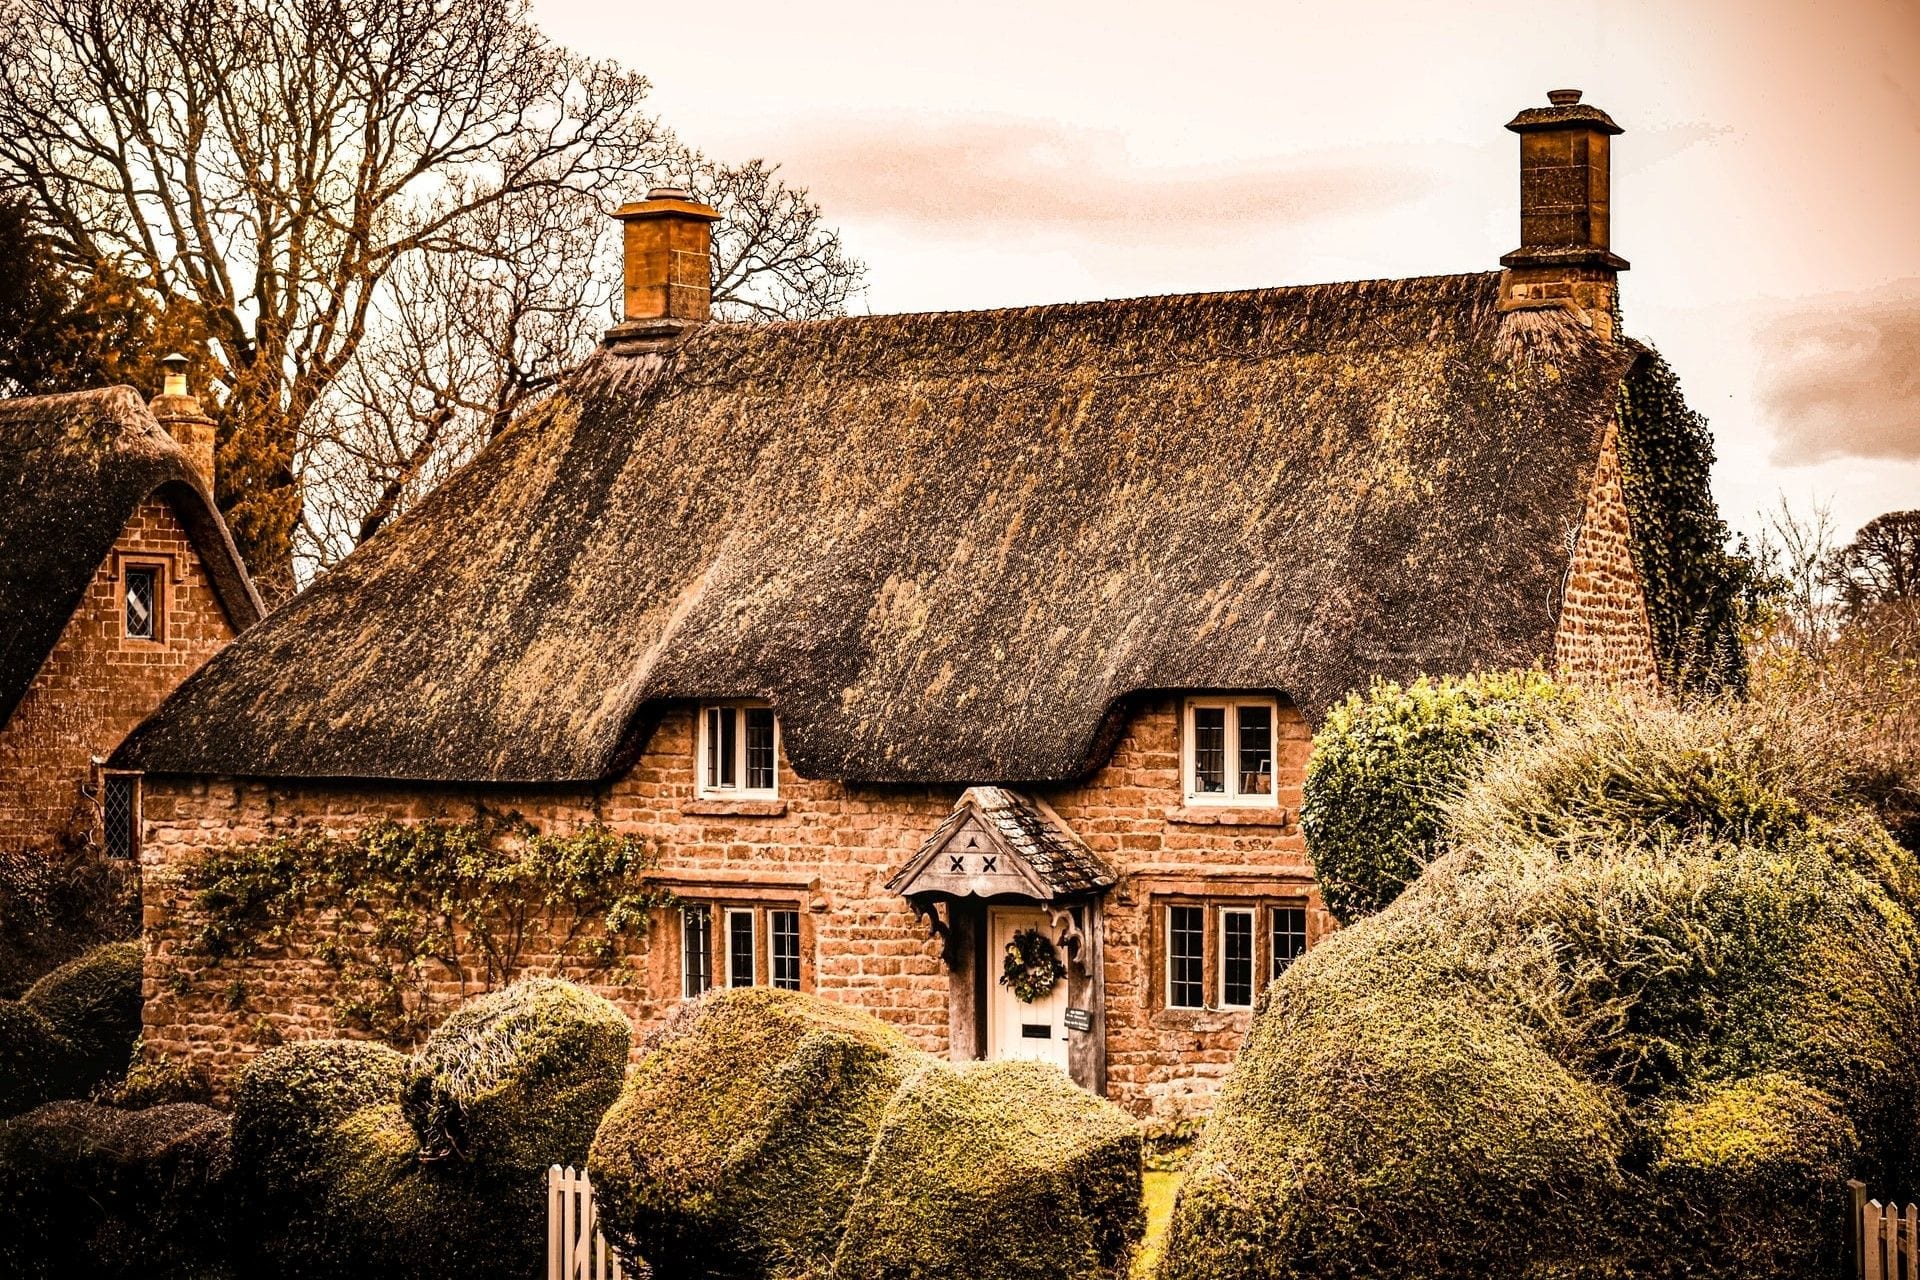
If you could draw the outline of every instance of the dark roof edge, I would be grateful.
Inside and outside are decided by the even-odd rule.
[[[213,497],[197,485],[173,479],[158,486],[153,494],[168,502],[186,529],[190,540],[205,566],[221,606],[236,635],[260,620],[267,611]]]

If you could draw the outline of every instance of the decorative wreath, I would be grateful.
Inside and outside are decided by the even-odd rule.
[[[1000,984],[1008,987],[1020,1002],[1031,1003],[1046,998],[1065,974],[1066,970],[1053,944],[1039,929],[1024,929],[1015,933],[1006,946]]]

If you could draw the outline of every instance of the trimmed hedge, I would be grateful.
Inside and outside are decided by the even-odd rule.
[[[469,1002],[449,1016],[430,1036],[408,1067],[402,1097],[406,1118],[431,1151],[495,1168],[545,1168],[549,1163],[581,1163],[600,1119],[618,1095],[632,1041],[632,1029],[623,1015],[607,1001],[567,982],[535,978]]]
[[[125,1077],[141,1030],[143,953],[140,942],[120,942],[99,947],[39,978],[21,998],[21,1003],[40,1012],[69,1047],[56,1086],[61,1097],[85,1098],[102,1086],[114,1083]]]
[[[413,1060],[369,1042],[325,1041],[282,1046],[258,1057],[241,1075],[235,1090],[235,1168],[246,1189],[244,1238],[251,1271],[309,1278],[461,1276],[463,1280],[502,1280],[538,1274],[544,1257],[545,1168],[552,1163],[580,1163],[602,1111],[619,1090],[632,1033],[610,1002],[562,983],[535,979],[480,998],[456,1013]],[[433,1121],[434,1133],[424,1136],[412,1126],[415,1113]]]
[[[588,1163],[605,1232],[630,1254],[646,1258],[659,1280],[693,1277],[799,1276],[826,1272],[888,1102],[908,1075],[926,1060],[896,1031],[869,1015],[799,993],[759,987],[716,992],[683,1009],[634,1071],[593,1141]]]
[[[833,1280],[883,1280],[907,1276],[965,1276],[973,1280],[1072,1280],[1079,1277],[1124,1277],[1142,1231],[1140,1128],[1126,1113],[1078,1088],[1058,1070],[1042,1063],[1001,1061],[954,1068],[937,1061],[920,1068],[895,1095],[885,1114],[833,1266]]]
[[[230,1170],[227,1117],[202,1105],[176,1104],[126,1112],[81,1101],[55,1102],[0,1125],[0,1267],[0,1272],[20,1280],[201,1280],[233,1274],[225,1257]]]
[[[1810,1276],[1843,1249],[1841,1201],[1848,1172],[1891,1194],[1911,1193],[1920,1143],[1920,867],[1856,803],[1818,731],[1761,707],[1716,705],[1694,710],[1596,706],[1492,757],[1447,815],[1448,850],[1391,908],[1342,931],[1292,966],[1267,992],[1181,1189],[1159,1278],[1365,1275],[1383,1280],[1450,1273],[1490,1277]]]
[[[71,1050],[40,1012],[17,1001],[0,1000],[0,1118],[32,1109],[52,1098],[63,1073],[61,1067]]]
[[[1366,695],[1354,694],[1330,711],[1317,733],[1305,776],[1300,823],[1325,903],[1335,918],[1346,924],[1386,907],[1439,853],[1443,809],[1491,749],[1514,735],[1536,732],[1571,710],[1575,695],[1537,671],[1420,679],[1406,687],[1378,679]]]

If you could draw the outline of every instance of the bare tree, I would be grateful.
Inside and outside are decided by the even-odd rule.
[[[1828,567],[1837,541],[1830,504],[1816,501],[1805,515],[1795,510],[1782,494],[1773,510],[1763,513],[1759,544],[1759,561],[1762,574],[1774,580],[1780,588],[1777,597],[1788,631],[1787,639],[1802,652],[1816,658],[1823,651],[1840,622]]]
[[[1920,509],[1881,514],[1859,530],[1853,541],[1833,554],[1828,565],[1829,577],[1850,615],[1856,617],[1883,606],[1909,604],[1920,600]]]
[[[0,0],[0,178],[26,196],[76,270],[125,273],[163,305],[191,304],[204,325],[209,367],[202,372],[222,427],[220,498],[251,565],[270,592],[292,590],[295,528],[320,544],[328,526],[377,526],[465,445],[447,446],[464,431],[490,431],[580,350],[581,319],[561,316],[571,271],[594,256],[555,261],[557,244],[592,232],[586,226],[688,156],[642,105],[649,85],[638,73],[557,48],[527,21],[527,0]],[[744,311],[798,315],[843,304],[851,267],[801,192],[743,232],[752,247],[724,261],[763,285],[740,283]],[[753,164],[715,177],[750,190],[773,174]],[[321,510],[311,511],[301,467],[319,466]],[[358,515],[328,506],[335,494],[355,494],[366,503]]]

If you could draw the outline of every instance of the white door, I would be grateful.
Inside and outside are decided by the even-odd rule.
[[[1024,929],[1036,929],[1051,940],[1053,935],[1046,912],[1031,908],[990,907],[988,919],[988,1057],[995,1059],[1026,1059],[1052,1062],[1064,1071],[1068,1069],[1068,1046],[1065,1013],[1068,1007],[1068,979],[1063,975],[1046,997],[1032,1003],[1023,1003],[1000,981],[1006,948],[1015,934]]]

